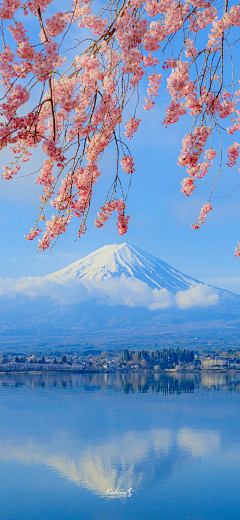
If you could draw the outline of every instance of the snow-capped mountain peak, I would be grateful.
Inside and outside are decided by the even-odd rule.
[[[142,281],[152,288],[165,288],[174,293],[180,290],[185,290],[199,282],[173,268],[163,261],[137,247],[125,242],[119,245],[115,244],[105,246],[88,255],[82,259],[75,262],[66,267],[47,276],[48,279],[64,278],[93,280],[100,282],[112,278],[134,278]]]
[[[2,284],[2,296],[0,300],[0,325],[4,344],[10,341],[16,345],[16,336],[20,346],[23,337],[33,345],[39,342],[50,345],[76,345],[85,344],[102,346],[111,344],[114,348],[118,345],[135,345],[135,337],[139,345],[149,347],[149,341],[162,346],[171,345],[179,346],[179,341],[185,346],[187,341],[195,342],[198,349],[201,342],[195,339],[201,337],[204,346],[213,340],[217,344],[237,344],[239,335],[240,313],[240,296],[235,294],[200,283],[196,280],[178,271],[163,261],[137,247],[125,243],[118,245],[109,245],[97,250],[84,258],[46,277],[28,278],[7,281]]]

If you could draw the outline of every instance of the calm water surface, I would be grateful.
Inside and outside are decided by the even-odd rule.
[[[135,374],[98,374],[94,375],[60,374],[0,374],[0,520],[230,520],[240,520],[240,374],[176,374],[171,376]],[[131,488],[130,496],[120,496],[116,493],[126,493]]]

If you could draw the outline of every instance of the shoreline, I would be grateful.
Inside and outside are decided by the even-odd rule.
[[[72,374],[113,374],[136,373],[146,373],[170,375],[181,373],[189,374],[212,373],[224,374],[231,373],[240,373],[240,369],[201,369],[191,370],[185,369],[173,370],[169,369],[157,370],[145,369],[133,370],[129,369],[109,370],[84,370],[73,368],[74,369],[64,367],[64,368],[59,367],[55,368],[44,368],[46,369],[40,368],[22,369],[16,370],[15,367],[12,371],[11,369],[5,370],[0,369],[0,375],[11,374],[37,374],[48,374],[50,373],[55,374],[59,373]]]

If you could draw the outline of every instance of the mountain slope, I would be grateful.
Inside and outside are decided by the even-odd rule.
[[[98,347],[104,344],[108,336],[110,346],[136,344],[146,346],[152,344],[161,346],[168,345],[199,345],[197,338],[201,338],[202,345],[240,345],[239,331],[240,325],[240,296],[223,290],[207,286],[173,268],[161,260],[135,246],[125,244],[105,246],[67,267],[42,278],[22,279],[21,283],[13,283],[11,298],[9,292],[0,298],[0,346],[9,345],[54,345],[62,344],[66,345],[93,344]]]
[[[52,280],[58,277],[65,278],[94,280],[99,282],[117,277],[132,278],[142,281],[152,288],[165,288],[174,293],[180,290],[186,290],[192,285],[200,282],[178,271],[163,261],[135,246],[124,243],[119,245],[107,245],[97,250],[80,260],[66,267],[47,276],[46,278]]]

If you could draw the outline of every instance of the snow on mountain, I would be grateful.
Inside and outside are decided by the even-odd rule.
[[[86,342],[85,336],[90,344],[102,345],[106,334],[107,345],[129,345],[138,340],[140,346],[149,345],[150,337],[154,343],[164,346],[185,344],[189,341],[195,344],[200,334],[204,345],[213,344],[239,344],[240,310],[240,296],[229,292],[206,285],[180,272],[161,260],[137,247],[124,243],[119,245],[109,245],[101,248],[82,259],[45,277],[27,277],[17,280],[0,280],[0,347],[8,341],[10,345],[21,345],[25,342],[38,345],[42,342],[49,345],[65,344],[80,344]]]
[[[147,284],[150,288],[165,289],[173,293],[186,290],[195,284],[200,282],[178,271],[163,261],[135,246],[124,243],[118,245],[114,244],[105,246],[95,251],[82,259],[75,262],[66,267],[47,276],[46,278],[53,281],[60,277],[61,278],[93,280],[97,282],[101,282],[115,278],[126,279],[133,278],[141,281]]]

